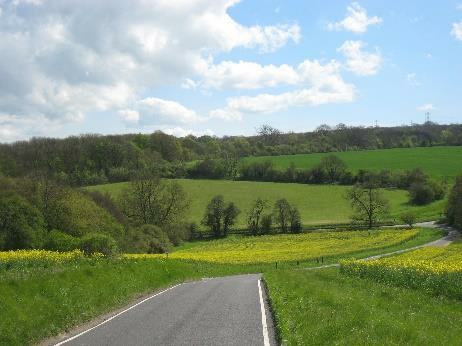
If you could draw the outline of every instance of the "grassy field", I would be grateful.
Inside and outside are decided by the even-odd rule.
[[[422,292],[359,279],[341,275],[337,269],[322,269],[324,270],[301,271],[285,270],[268,272],[264,274],[283,346],[284,345],[460,345],[462,330],[462,302],[443,298],[434,298]]]
[[[184,281],[208,277],[257,272],[269,273],[274,270],[274,264],[224,264],[185,260],[152,258],[144,259],[107,259],[98,257],[92,258],[83,257],[76,253],[72,255],[60,255],[43,251],[16,254],[2,253],[0,257],[0,345],[24,345],[36,343],[42,339],[70,329],[76,325],[119,307],[146,293]],[[433,230],[423,230],[416,236],[398,244],[383,242],[381,250],[372,242],[362,244],[362,254],[367,255],[409,247],[437,238],[441,235]],[[342,250],[341,241],[330,249],[339,251],[337,258],[345,258],[346,254]],[[260,237],[246,238],[248,246],[252,247],[250,240],[254,240],[254,248]],[[273,238],[273,246],[278,248],[280,239],[277,235]],[[192,250],[202,243],[185,245],[184,250],[189,246]],[[299,253],[299,258],[303,260],[303,254]]]
[[[362,169],[380,170],[385,169],[396,171],[410,170],[419,167],[421,168],[429,175],[436,178],[452,178],[462,173],[462,146],[455,146],[453,147],[433,147],[411,148],[404,148],[377,150],[355,151],[333,153],[340,158],[345,161],[350,170],[355,171]],[[243,159],[243,162],[250,162],[270,160],[274,162],[275,167],[279,169],[287,169],[293,162],[296,168],[303,169],[311,168],[318,164],[322,158],[332,153],[316,153],[310,154],[252,157]]]
[[[268,200],[272,205],[278,198],[285,198],[299,208],[301,214],[302,222],[305,226],[314,225],[346,223],[350,221],[351,209],[348,202],[344,197],[348,187],[344,186],[296,184],[287,183],[253,182],[218,180],[198,180],[178,179],[185,189],[191,201],[191,205],[188,219],[200,223],[207,203],[216,195],[220,194],[224,196],[225,200],[235,202],[242,212],[238,219],[237,227],[243,227],[245,223],[245,215],[252,202],[258,197]],[[390,201],[391,207],[390,220],[396,219],[399,223],[399,215],[410,210],[414,211],[421,221],[439,219],[444,208],[445,201],[439,201],[426,206],[419,207],[407,205],[408,193],[402,190],[384,190],[385,196]],[[88,187],[88,189],[111,193],[116,199],[127,183],[117,183]]]

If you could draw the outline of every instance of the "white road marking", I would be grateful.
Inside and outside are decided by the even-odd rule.
[[[261,310],[262,322],[263,336],[264,342],[264,346],[270,346],[268,332],[266,317],[266,314],[264,304],[262,291],[261,284],[261,279],[258,280],[259,297]]]
[[[103,325],[124,313],[151,299],[162,294],[179,286],[183,284],[178,284],[159,292],[147,298],[122,311],[102,322],[97,325],[90,328],[74,336],[64,340],[56,344],[55,345],[55,346],[59,346],[64,344],[77,338],[87,333],[92,330],[97,328]]]

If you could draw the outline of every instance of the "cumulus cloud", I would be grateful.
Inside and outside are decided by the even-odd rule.
[[[209,56],[241,47],[257,50],[262,53],[273,52],[289,42],[298,42],[300,38],[300,28],[296,23],[246,26],[235,21],[228,13],[229,8],[236,4],[238,0],[217,0],[213,1],[193,0],[160,1],[133,0],[124,2],[108,0],[95,1],[25,0],[16,0],[11,2],[2,2],[0,28],[0,110],[2,114],[14,115],[18,118],[45,118],[58,124],[82,120],[86,114],[96,111],[120,111],[118,115],[132,121],[136,119],[135,113],[123,112],[141,100],[139,95],[146,95],[145,91],[165,85],[178,83],[192,75],[197,75],[198,69],[206,63]],[[185,112],[185,119],[191,119],[191,113]],[[141,111],[138,121],[144,119]]]
[[[377,16],[369,17],[368,18],[367,11],[356,2],[354,2],[349,6],[347,8],[347,12],[346,17],[342,20],[338,22],[334,22],[328,23],[328,30],[335,31],[346,30],[358,34],[366,32],[369,25],[376,25],[382,23],[383,19]]]
[[[149,97],[139,100],[133,104],[131,109],[123,109],[118,112],[122,120],[129,126],[143,126],[143,127],[162,124],[188,124],[188,125],[205,120],[204,117],[199,116],[196,112],[175,101],[167,100],[154,97]]]
[[[241,96],[228,99],[225,107],[213,110],[208,114],[213,118],[218,118],[226,120],[237,120],[242,119],[242,115],[246,113],[262,114],[279,111],[296,106],[317,106],[323,104],[332,103],[353,102],[356,93],[354,86],[345,82],[340,75],[339,70],[341,65],[334,60],[327,63],[323,64],[316,60],[312,61],[306,60],[297,67],[297,81],[306,87],[300,88],[292,91],[279,94],[271,94],[265,93],[254,96]]]
[[[453,23],[451,33],[452,37],[453,35],[457,40],[461,40],[462,42],[462,21],[458,23]]]
[[[436,109],[433,104],[429,103],[425,104],[423,104],[423,105],[417,108],[417,110],[427,112],[432,111]]]
[[[383,59],[381,53],[376,49],[374,53],[366,52],[362,50],[365,45],[362,41],[345,41],[342,46],[338,48],[339,52],[343,53],[347,60],[345,64],[346,69],[359,75],[364,76],[373,75],[377,73],[380,68],[382,64]]]

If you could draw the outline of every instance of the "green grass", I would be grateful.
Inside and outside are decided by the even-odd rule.
[[[361,169],[379,170],[384,169],[388,169],[394,171],[400,171],[409,170],[420,167],[429,175],[436,178],[447,178],[451,179],[462,173],[462,146],[449,146],[443,147],[404,148],[377,150],[353,151],[333,153],[322,153],[290,155],[273,156],[251,157],[243,159],[243,162],[259,162],[269,160],[273,161],[276,168],[282,170],[288,168],[292,162],[296,168],[303,169],[311,168],[318,164],[322,158],[328,155],[334,154],[346,162],[348,168],[354,171]]]
[[[180,179],[178,180],[185,189],[191,201],[191,206],[187,218],[200,224],[207,203],[216,195],[220,194],[224,196],[225,200],[235,202],[242,212],[238,218],[237,227],[245,227],[245,215],[252,202],[258,197],[268,200],[272,205],[278,198],[285,198],[299,208],[301,214],[302,222],[305,226],[314,225],[348,223],[352,212],[348,202],[344,197],[349,187],[345,186],[297,184],[287,183],[255,182],[219,180],[196,180]],[[384,190],[386,198],[390,200],[391,208],[390,220],[396,219],[399,223],[399,215],[407,211],[414,211],[420,221],[434,220],[439,219],[444,208],[445,201],[438,201],[426,206],[419,207],[408,205],[408,193],[403,190]],[[117,198],[127,183],[117,183],[88,187],[88,189],[108,192]]]
[[[460,345],[462,330],[462,302],[441,298],[433,298],[419,291],[389,286],[367,280],[356,279],[339,274],[338,268],[307,271],[272,271],[264,274],[278,327],[278,331],[284,345]]]

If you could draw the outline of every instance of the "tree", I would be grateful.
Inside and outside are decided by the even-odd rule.
[[[290,217],[291,207],[288,201],[284,198],[276,201],[274,207],[274,211],[273,213],[275,221],[279,228],[282,233],[286,233],[288,230],[290,223]]]
[[[456,178],[456,181],[450,192],[446,209],[446,216],[448,223],[462,230],[462,174]]]
[[[249,232],[253,235],[257,235],[260,231],[260,223],[262,215],[263,212],[268,202],[260,198],[257,198],[247,213],[247,224]]]
[[[415,223],[417,218],[415,213],[414,213],[410,211],[401,215],[400,218],[403,223],[409,226],[409,228],[412,228]]]
[[[319,167],[324,171],[326,176],[327,176],[330,183],[334,183],[340,181],[346,170],[346,165],[343,160],[334,155],[330,155],[321,159],[321,163],[320,161]]]
[[[431,203],[434,199],[435,195],[433,190],[430,185],[429,185],[425,183],[415,183],[413,184],[412,184],[409,190],[410,197],[410,201],[412,204],[421,205],[425,205]]]
[[[225,208],[223,196],[219,195],[213,197],[209,204],[207,205],[204,216],[202,220],[202,224],[208,227],[215,237],[220,237],[222,234],[222,220]]]
[[[43,217],[40,212],[25,199],[14,193],[13,195],[0,197],[0,250],[10,250],[30,248],[36,248],[41,246],[44,239],[45,230]]]
[[[302,229],[301,224],[301,219],[299,210],[295,207],[291,207],[289,213],[289,217],[290,217],[289,221],[290,225],[290,232],[293,233],[299,233],[301,230]]]
[[[123,191],[120,203],[125,214],[134,225],[152,224],[160,227],[181,221],[189,206],[189,202],[186,193],[180,184],[175,181],[165,181],[156,176],[144,174],[131,181],[129,186]]]
[[[385,198],[380,190],[374,184],[368,184],[364,185],[356,185],[347,192],[347,199],[349,200],[354,212],[352,219],[357,222],[365,223],[369,229],[373,228],[381,219],[388,214],[389,208],[389,203]]]
[[[265,124],[258,129],[258,135],[262,138],[264,143],[268,145],[274,145],[278,143],[281,137],[281,131],[269,125]]]
[[[240,214],[240,210],[237,208],[233,202],[229,202],[225,208],[223,214],[223,236],[227,236],[230,229],[235,223],[238,215]]]

